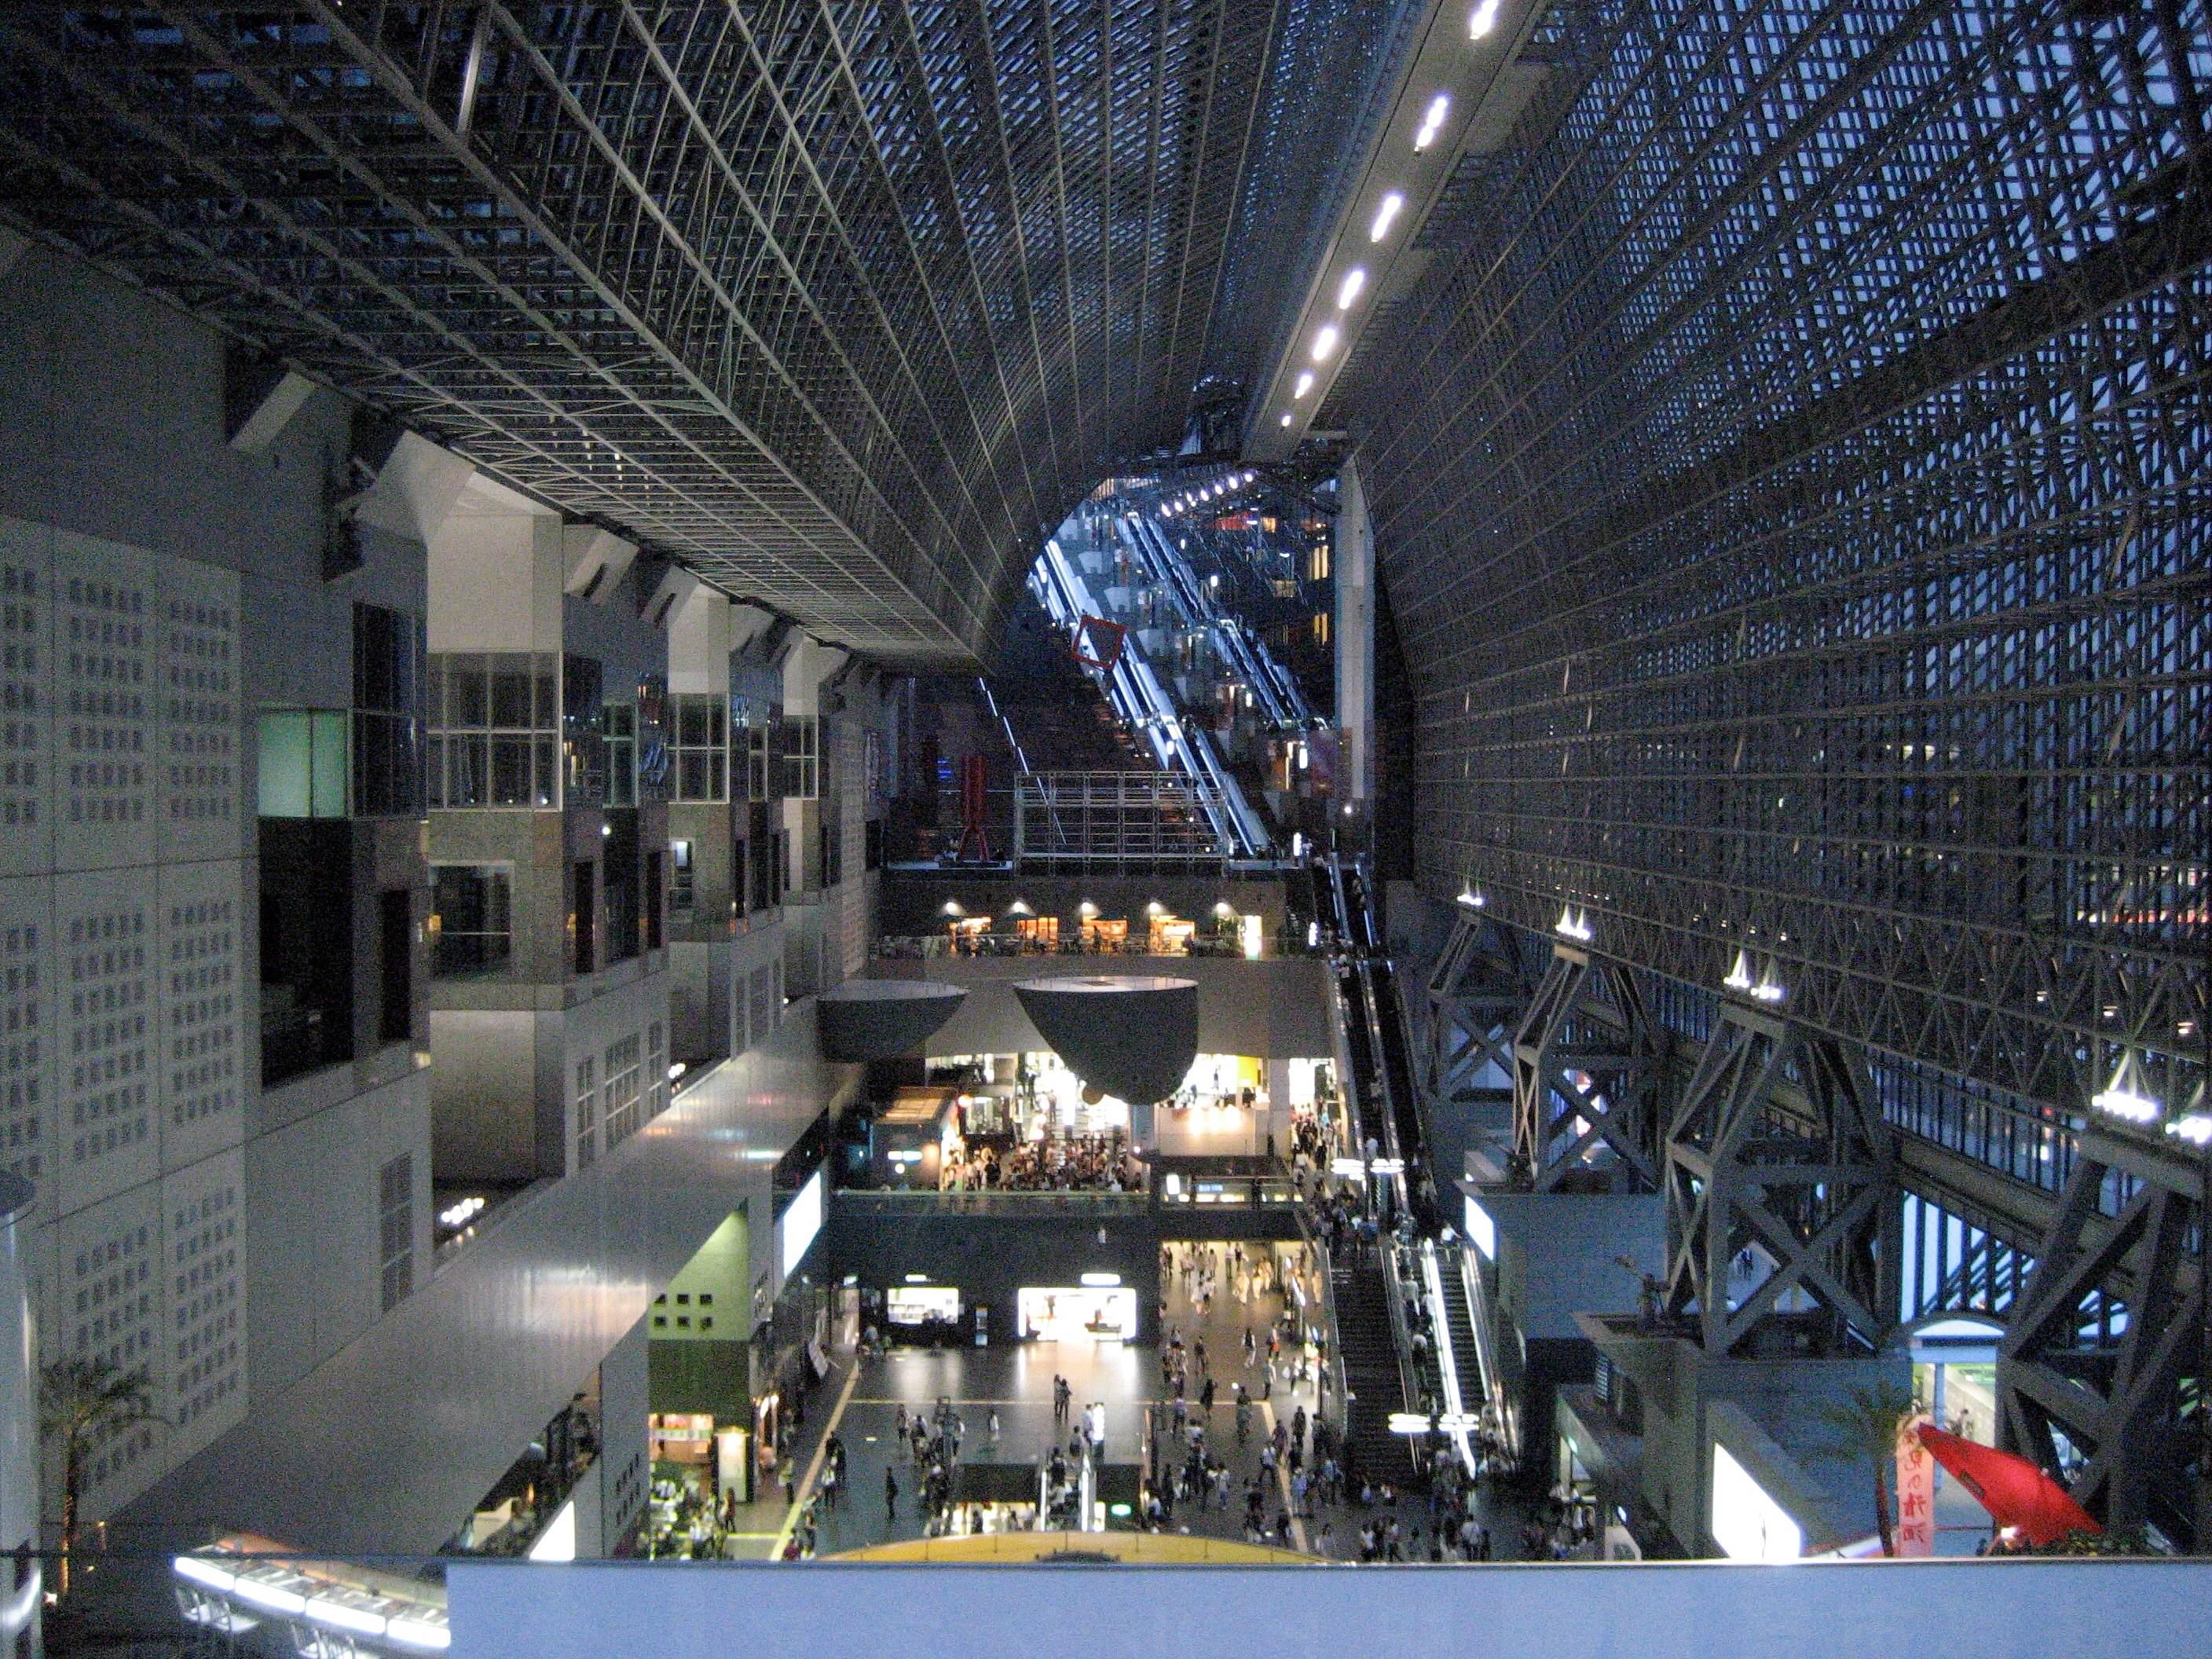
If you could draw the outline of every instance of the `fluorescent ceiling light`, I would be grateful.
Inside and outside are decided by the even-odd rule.
[[[373,1636],[381,1636],[386,1632],[387,1621],[383,1615],[370,1609],[359,1607],[331,1596],[319,1595],[308,1601],[305,1612],[311,1620],[340,1629]]]
[[[1362,267],[1355,267],[1346,274],[1340,286],[1336,303],[1339,310],[1347,310],[1356,301],[1363,291],[1366,283],[1366,273]]]
[[[1449,94],[1440,92],[1431,100],[1414,139],[1413,147],[1416,152],[1425,151],[1434,140],[1449,112],[1451,100]]]
[[[2092,1104],[2100,1110],[2125,1121],[2139,1123],[2149,1123],[2156,1119],[2160,1111],[2159,1103],[2154,1100],[2126,1089],[2114,1087],[2101,1091],[2093,1097]]]
[[[1293,395],[1295,398],[1302,398],[1313,386],[1316,378],[1311,370],[1300,372],[1295,386]]]
[[[218,1589],[229,1589],[235,1582],[235,1574],[229,1569],[204,1557],[182,1554],[173,1560],[173,1569],[176,1576]]]
[[[1488,35],[1495,27],[1498,15],[1500,0],[1481,0],[1470,16],[1470,40],[1480,40]]]
[[[1340,331],[1334,324],[1324,324],[1316,335],[1311,351],[1312,359],[1317,362],[1324,361],[1334,352],[1340,337]]]
[[[451,1633],[449,1626],[424,1620],[394,1617],[390,1620],[386,1633],[391,1641],[407,1646],[429,1650],[445,1650],[450,1647]]]
[[[1402,192],[1392,191],[1382,199],[1370,228],[1370,241],[1379,242],[1388,234],[1395,219],[1405,204]]]

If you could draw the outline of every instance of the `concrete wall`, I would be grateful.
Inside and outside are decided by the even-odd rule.
[[[247,1261],[269,1266],[246,1279],[246,1316],[256,1349],[250,1396],[257,1402],[272,1397],[360,1335],[382,1314],[378,1174],[392,1158],[413,1156],[414,1282],[425,1283],[432,1274],[430,1160],[422,1154],[429,1136],[429,1073],[412,1070],[380,1089],[349,1097],[252,1139],[245,1146],[245,1249]]]
[[[149,1371],[162,1419],[96,1449],[88,1473],[85,1518],[97,1520],[240,1420],[259,1364],[282,1374],[301,1326],[285,1310],[325,1306],[338,1324],[357,1323],[378,1270],[375,1158],[410,1149],[426,1182],[429,1153],[419,1095],[386,1086],[408,1064],[408,1044],[375,1050],[265,1100],[260,1091],[255,738],[262,706],[349,707],[353,696],[352,605],[360,600],[423,614],[422,546],[374,522],[361,525],[362,568],[328,581],[322,575],[326,472],[349,451],[350,407],[318,392],[264,449],[248,453],[225,442],[223,343],[211,331],[61,254],[33,244],[0,283],[0,583],[8,592],[0,672],[9,711],[0,785],[0,1162],[37,1183],[27,1256],[40,1303],[44,1354],[83,1353]],[[257,1178],[319,1136],[332,1205],[319,1255],[256,1254],[255,1234],[288,1230],[297,1189]],[[392,870],[372,836],[370,873],[419,886],[419,858]],[[427,1255],[427,1202],[414,1226]]]
[[[597,1553],[608,1554],[623,1543],[644,1515],[649,1486],[648,1443],[648,1340],[642,1319],[599,1364],[601,1452],[597,1467],[599,1529]]]

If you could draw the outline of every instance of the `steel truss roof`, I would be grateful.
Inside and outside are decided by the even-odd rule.
[[[1693,984],[1716,985],[1740,949],[1773,960],[1797,1019],[2077,1114],[2130,1053],[2168,1111],[2202,1099],[2212,902],[2212,420],[2207,413],[2212,242],[2205,85],[2212,48],[2203,0],[2129,6],[1909,0],[1591,0],[1556,9],[1538,31],[1547,80],[1504,149],[1466,164],[1428,238],[1436,262],[1332,399],[1362,444],[1381,561],[1418,696],[1419,856],[1432,891],[1478,884],[1510,921],[1546,930],[1565,902],[1587,914],[1598,949]]]
[[[572,514],[599,519],[819,632],[893,664],[963,663],[987,653],[1036,543],[1120,457],[1181,439],[1194,388],[1208,373],[1243,374],[1258,325],[1218,313],[1234,256],[1250,268],[1237,290],[1265,299],[1303,231],[1301,202],[1262,189],[1255,160],[1317,175],[1336,128],[1299,118],[1316,95],[1304,77],[1358,21],[1334,8],[1335,40],[1285,0],[798,0],[539,3],[256,3],[11,7],[0,24],[0,206],[229,330],[391,410]]]

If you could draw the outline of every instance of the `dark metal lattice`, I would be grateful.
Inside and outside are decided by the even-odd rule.
[[[1199,380],[1224,368],[1216,311],[1232,257],[1279,265],[1304,227],[1248,181],[1264,113],[1301,87],[1273,76],[1284,0],[769,0],[769,3],[396,3],[15,6],[0,21],[0,207],[248,339],[391,410],[572,514],[604,520],[714,580],[891,664],[945,664],[988,654],[1036,543],[1119,457],[1180,440]],[[1316,167],[1334,128],[1266,124],[1270,153]],[[1323,49],[1310,26],[1293,71]]]
[[[1715,985],[1740,950],[1772,959],[1794,1019],[2077,1114],[2128,1052],[2169,1109],[2201,1097],[2212,907],[2212,560],[2207,554],[2212,193],[2204,142],[2212,47],[2203,0],[2141,5],[1589,0],[1547,21],[1548,78],[1504,149],[1465,164],[1422,298],[1397,314],[1335,398],[1362,443],[1381,562],[1416,684],[1421,874],[1440,896],[1473,878],[1509,921],[1540,931],[1570,902],[1595,929],[1595,948],[1692,984]]]

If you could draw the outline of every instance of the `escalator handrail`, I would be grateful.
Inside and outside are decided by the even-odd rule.
[[[1473,1471],[1477,1466],[1473,1446],[1463,1421],[1468,1413],[1463,1389],[1458,1376],[1457,1358],[1453,1350],[1452,1328],[1446,1301],[1448,1291],[1441,1274],[1434,1239],[1424,1238],[1419,1246],[1425,1296],[1430,1306],[1431,1322],[1437,1334],[1437,1349],[1445,1411],[1462,1421],[1450,1431],[1451,1439],[1461,1455],[1465,1468]]]

